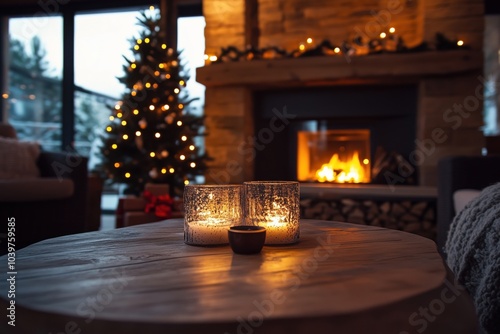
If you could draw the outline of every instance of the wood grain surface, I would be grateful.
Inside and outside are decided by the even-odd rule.
[[[453,280],[431,240],[395,230],[326,221],[301,220],[301,241],[295,245],[280,247],[265,246],[259,255],[237,255],[227,246],[207,248],[186,245],[183,241],[183,222],[179,218],[161,222],[108,231],[94,232],[49,239],[19,250],[16,255],[16,327],[7,326],[5,320],[0,326],[10,333],[219,333],[416,333],[425,326],[426,333],[443,333],[456,326],[454,333],[474,333],[476,322],[471,301],[466,292],[453,286]],[[0,305],[4,311],[7,306],[6,293],[2,293]],[[6,278],[0,281],[1,292],[7,291]],[[421,312],[426,307],[434,319]],[[0,262],[7,263],[5,255]]]

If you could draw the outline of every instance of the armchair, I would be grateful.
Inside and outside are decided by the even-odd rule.
[[[438,182],[437,239],[438,250],[443,254],[443,249],[447,239],[449,228],[457,212],[455,213],[453,196],[456,191],[462,189],[476,189],[480,190],[492,184],[500,181],[500,156],[455,156],[441,159],[438,165],[438,173],[439,177]]]

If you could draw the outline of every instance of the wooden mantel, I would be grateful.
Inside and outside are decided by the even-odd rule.
[[[239,85],[264,85],[274,86],[286,84],[292,84],[300,85],[324,82],[333,82],[346,79],[385,77],[416,77],[435,76],[481,70],[483,61],[481,52],[466,50],[456,50],[454,51],[434,51],[410,53],[382,54],[363,56],[354,56],[348,59],[342,56],[325,56],[268,60],[240,61],[211,64],[197,69],[197,81],[209,87]]]

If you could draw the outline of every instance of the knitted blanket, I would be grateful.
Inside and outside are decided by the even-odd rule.
[[[464,209],[458,213],[451,225],[445,248],[447,255],[447,263],[458,279],[467,289],[474,301],[482,331],[489,334],[500,333],[500,182],[484,189],[479,196],[466,205]]]

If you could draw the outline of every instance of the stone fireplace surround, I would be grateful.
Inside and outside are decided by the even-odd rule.
[[[255,161],[256,152],[263,146],[258,140],[262,130],[254,127],[255,93],[274,89],[328,87],[387,84],[392,85],[410,84],[417,86],[416,143],[411,166],[402,166],[398,175],[394,175],[394,185],[398,184],[398,178],[408,177],[408,173],[420,172],[420,186],[434,186],[437,180],[436,168],[439,158],[449,155],[467,155],[480,154],[483,143],[483,136],[479,129],[482,124],[482,84],[480,76],[482,71],[482,53],[466,50],[387,54],[352,57],[348,63],[343,56],[246,61],[213,64],[197,69],[197,80],[207,86],[205,112],[207,129],[206,150],[214,159],[206,176],[208,183],[238,183],[254,179],[256,163],[272,164],[272,161]]]

